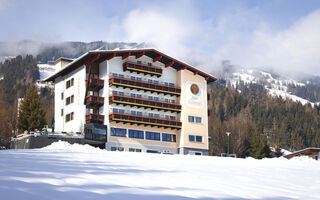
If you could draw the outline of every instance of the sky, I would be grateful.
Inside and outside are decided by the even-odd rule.
[[[82,41],[87,42],[101,40],[109,42],[135,42],[140,43],[144,42],[170,55],[196,65],[200,68],[209,71],[218,66],[226,59],[236,66],[262,68],[269,67],[286,72],[297,71],[320,75],[320,0],[262,0],[258,1],[252,0],[167,0],[121,0],[113,1],[91,0],[30,0],[26,1],[10,0],[0,0],[0,41],[36,40],[49,42],[72,41]]]

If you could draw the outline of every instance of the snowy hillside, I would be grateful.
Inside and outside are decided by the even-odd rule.
[[[53,74],[54,74],[55,71],[54,66],[55,65],[43,64],[38,64],[38,66],[40,74],[40,80],[42,80],[48,77]]]
[[[282,158],[257,160],[215,157],[206,157],[119,152],[110,152],[85,145],[70,145],[64,142],[58,142],[44,149],[30,150],[8,150],[0,151],[0,189],[1,199],[31,199],[35,200],[68,199],[75,199],[80,200],[85,199],[104,200],[121,199],[130,200],[137,199],[156,200],[160,199],[181,200],[191,200],[195,199],[208,200],[218,199],[229,200],[239,199],[243,200],[256,199],[280,200],[287,199],[320,199],[320,184],[319,180],[320,168],[320,162],[305,157],[289,160]]]
[[[310,82],[300,82],[291,78],[278,76],[268,72],[258,70],[248,69],[243,69],[238,72],[234,72],[227,77],[227,80],[231,82],[229,83],[233,86],[236,87],[236,85],[240,83],[240,81],[246,84],[252,83],[256,84],[260,84],[264,86],[269,92],[272,96],[276,96],[281,97],[285,99],[290,99],[296,102],[301,102],[304,106],[304,104],[311,103],[311,105],[313,105],[318,102],[311,102],[308,100],[292,94],[288,91],[288,87],[289,85],[300,86],[305,86]]]

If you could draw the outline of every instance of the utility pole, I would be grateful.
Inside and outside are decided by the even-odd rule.
[[[231,132],[226,132],[227,136],[227,142],[228,148],[227,153],[227,157],[229,157],[230,149],[230,145],[229,134],[230,136]]]

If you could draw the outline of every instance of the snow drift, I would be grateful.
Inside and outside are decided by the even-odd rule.
[[[79,200],[86,199],[153,199],[187,200],[196,199],[224,199],[266,199],[270,200],[281,199],[320,199],[320,183],[319,179],[320,169],[320,162],[306,157],[302,157],[289,160],[282,158],[256,160],[251,158],[245,159],[172,155],[120,152],[110,152],[91,147],[87,145],[71,144],[64,142],[58,142],[42,149],[30,150],[10,150],[0,151],[0,189],[1,199],[75,199]]]

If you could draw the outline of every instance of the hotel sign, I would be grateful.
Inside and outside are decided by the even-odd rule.
[[[189,80],[186,84],[186,104],[191,107],[196,108],[203,108],[203,87],[200,83],[194,82],[189,82]]]

